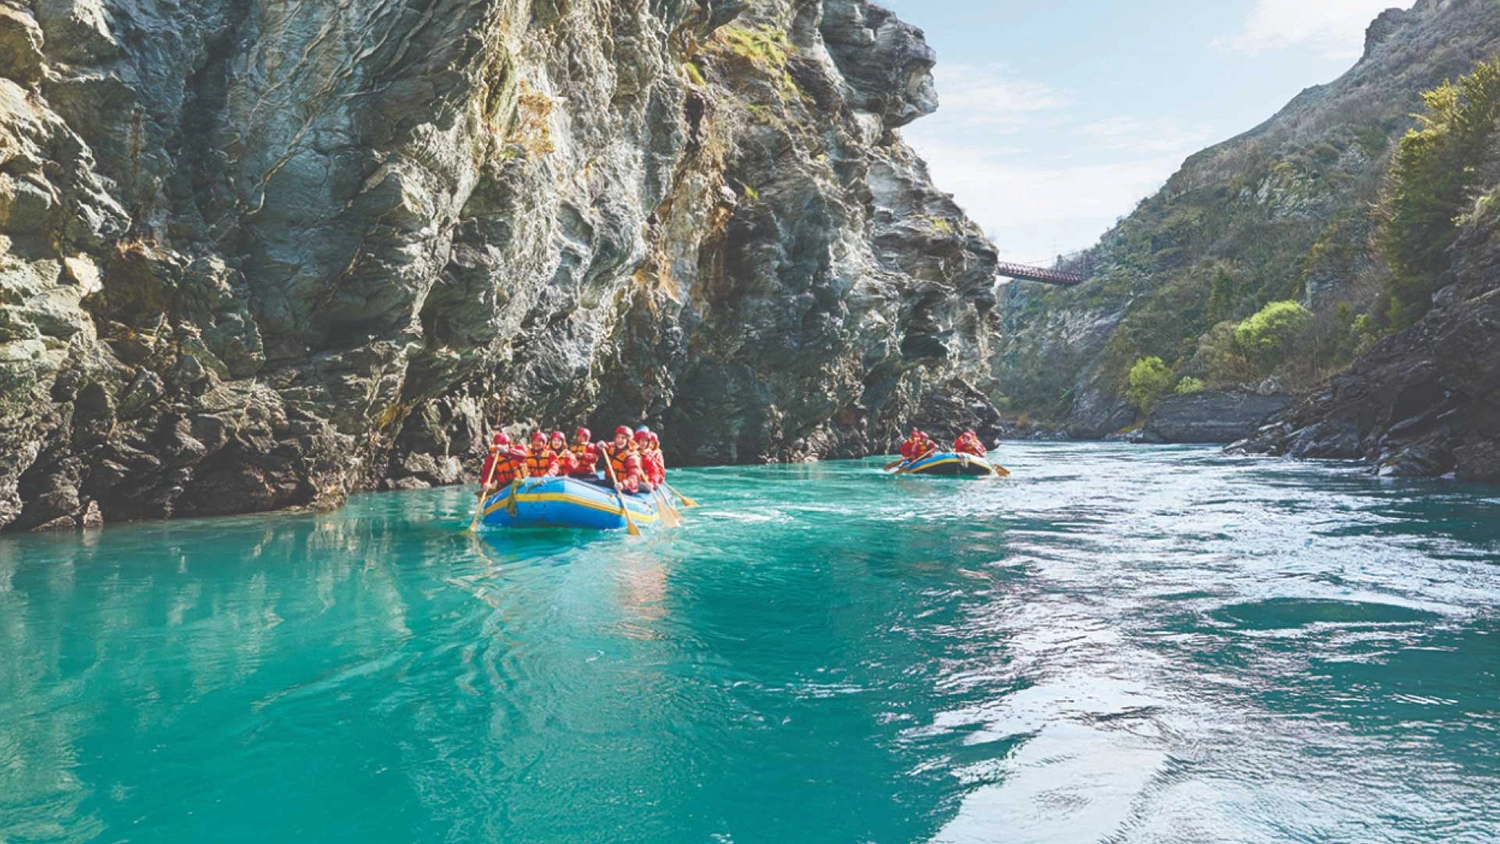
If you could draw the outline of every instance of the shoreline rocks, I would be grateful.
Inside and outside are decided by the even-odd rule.
[[[1204,391],[1198,393],[1163,397],[1155,406],[1140,430],[1141,441],[1175,444],[1230,444],[1254,434],[1268,421],[1291,405],[1294,399],[1286,395],[1228,391]]]

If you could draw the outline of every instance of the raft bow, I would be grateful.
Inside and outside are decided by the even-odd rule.
[[[898,470],[895,474],[908,475],[916,474],[936,476],[985,478],[1002,476],[1000,470],[986,459],[973,455],[950,452],[939,452],[909,464]]]
[[[657,504],[649,493],[633,495],[616,493],[614,489],[574,478],[533,478],[519,481],[489,498],[484,504],[482,523],[488,528],[566,528],[600,530],[622,530],[627,528],[627,519],[621,503],[629,510],[630,517],[641,527],[658,524],[662,518]]]

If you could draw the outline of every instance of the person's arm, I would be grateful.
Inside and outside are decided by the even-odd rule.
[[[498,458],[498,449],[492,447],[481,468],[480,480],[481,494],[488,491],[493,488],[493,481],[494,471]]]

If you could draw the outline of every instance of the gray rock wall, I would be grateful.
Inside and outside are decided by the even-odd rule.
[[[643,421],[664,429],[674,462],[755,461],[855,454],[884,447],[938,395],[993,395],[985,366],[994,327],[993,250],[901,141],[898,128],[935,108],[930,52],[917,31],[863,0],[613,0],[359,0],[338,4],[205,0],[182,4],[117,0],[0,0],[0,526],[10,529],[337,504],[352,490],[458,482],[494,419],[512,427]]]
[[[1143,437],[1154,442],[1181,444],[1230,444],[1250,436],[1293,402],[1290,396],[1227,391],[1206,391],[1201,393],[1167,396],[1158,402],[1142,427]]]
[[[1452,249],[1454,270],[1434,299],[1434,308],[1413,327],[1380,342],[1345,373],[1242,444],[1235,450],[1317,459],[1361,459],[1373,462],[1381,474],[1402,477],[1447,477],[1476,482],[1500,483],[1500,294],[1500,211],[1493,204],[1466,225]]]

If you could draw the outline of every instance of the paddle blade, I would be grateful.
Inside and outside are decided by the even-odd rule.
[[[627,530],[629,535],[633,537],[639,537],[642,535],[640,530],[632,518],[627,517]]]
[[[898,460],[889,464],[884,467],[884,471],[888,472],[898,468],[905,460]]]
[[[1001,466],[996,465],[994,468],[995,472],[998,477],[1008,477],[1012,474],[1011,471]]]
[[[670,528],[682,527],[683,522],[681,515],[671,503],[666,493],[657,488],[654,493],[659,506],[663,523]]]
[[[682,526],[683,522],[682,518],[674,509],[669,506],[664,506],[662,510],[662,520],[665,525],[670,528],[677,528]]]
[[[678,497],[687,508],[695,508],[701,506],[695,501],[679,492],[674,488],[668,487],[674,495]]]

